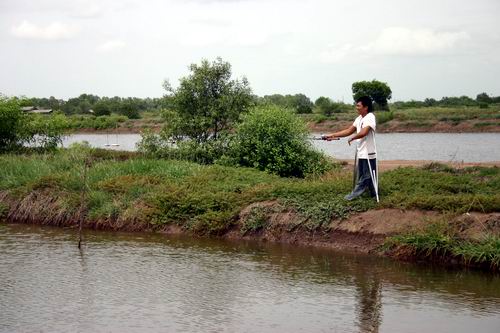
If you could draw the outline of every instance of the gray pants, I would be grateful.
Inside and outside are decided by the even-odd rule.
[[[351,200],[359,196],[364,193],[367,188],[368,188],[372,197],[376,197],[376,193],[370,173],[370,169],[368,165],[368,160],[371,166],[371,170],[376,172],[376,159],[358,159],[358,172],[357,183],[355,187],[351,193],[345,197],[347,200]]]

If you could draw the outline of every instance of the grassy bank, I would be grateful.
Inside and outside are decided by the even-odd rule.
[[[399,109],[395,107],[391,108],[390,112],[380,111],[376,112],[377,119],[379,126],[378,130],[383,132],[388,131],[392,132],[419,131],[423,132],[427,131],[436,132],[459,132],[463,131],[472,132],[492,131],[496,132],[500,131],[500,105],[494,104],[485,109],[476,106],[462,107],[434,107],[412,108]],[[337,114],[330,117],[326,117],[321,115],[303,115],[313,130],[320,131],[329,128],[335,129],[349,125],[357,115],[354,110],[350,112]]]
[[[183,161],[149,159],[137,154],[99,150],[70,149],[42,155],[0,155],[0,214],[13,221],[58,225],[75,225],[79,218],[83,218],[87,227],[129,230],[161,230],[169,226],[181,227],[184,231],[205,234],[223,234],[230,230],[237,230],[243,235],[261,232],[266,229],[276,227],[269,218],[277,214],[293,214],[294,218],[287,220],[281,228],[288,231],[327,232],[332,229],[332,221],[347,218],[353,214],[376,208],[419,209],[456,214],[467,212],[500,212],[500,172],[498,168],[475,168],[454,169],[438,164],[432,164],[422,168],[401,168],[380,174],[381,202],[378,206],[371,200],[344,201],[343,196],[349,192],[352,181],[350,170],[338,166],[331,172],[318,179],[288,179],[247,168],[234,168],[215,165],[205,166]],[[247,209],[253,204],[263,202],[268,204]],[[249,210],[243,220],[239,215],[245,209]]]

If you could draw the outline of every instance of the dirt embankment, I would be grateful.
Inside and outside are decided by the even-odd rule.
[[[487,235],[500,236],[500,213],[469,213],[456,216],[445,215],[431,211],[388,209],[376,209],[353,215],[345,219],[332,219],[328,226],[319,228],[310,227],[308,220],[292,209],[281,206],[277,201],[256,202],[243,209],[234,221],[230,229],[218,234],[219,238],[264,241],[328,248],[332,249],[381,255],[380,247],[389,236],[421,230],[429,224],[443,219],[453,225],[463,239],[478,240]],[[5,207],[2,214],[7,222],[58,226],[76,228],[81,218],[85,228],[102,230],[163,232],[167,234],[194,233],[177,225],[156,226],[144,221],[111,218],[94,220],[87,217],[77,209],[69,210],[63,207],[56,207],[58,200],[48,193],[34,191],[20,201],[10,199],[6,192],[0,192],[0,201]],[[259,214],[257,220],[255,214],[256,210]]]
[[[480,122],[476,120],[464,121],[457,124],[446,122],[440,122],[436,121],[428,123],[422,124],[407,122],[403,122],[396,120],[391,121],[377,126],[377,132],[382,133],[477,133],[491,132],[496,133],[500,132],[499,122],[491,121],[491,125],[485,126],[486,122]],[[326,133],[338,131],[346,128],[352,125],[352,121],[339,121],[327,120],[320,123],[312,122],[308,123],[308,127],[311,132],[318,133]]]
[[[277,202],[262,202],[250,205],[241,212],[238,219],[238,224],[243,225],[250,217],[253,209],[262,208],[270,213],[266,214],[266,227],[254,232],[246,234],[241,232],[241,228],[236,228],[228,232],[224,237],[233,238],[256,239],[264,241],[269,241],[318,246],[346,251],[352,251],[366,253],[379,253],[379,249],[387,237],[407,233],[413,231],[417,232],[422,230],[431,223],[444,220],[458,230],[461,238],[471,240],[479,240],[488,235],[495,235],[500,236],[500,213],[468,213],[456,216],[447,215],[432,211],[388,209],[376,209],[352,215],[346,219],[333,219],[328,226],[320,231],[312,230],[302,227],[305,223],[299,214],[293,211],[276,209]]]

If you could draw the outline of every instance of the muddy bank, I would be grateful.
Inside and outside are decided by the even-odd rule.
[[[432,211],[389,209],[376,209],[352,215],[344,219],[332,219],[328,225],[318,228],[311,228],[309,221],[292,209],[281,205],[278,201],[270,201],[253,203],[242,210],[228,228],[215,234],[209,234],[186,229],[179,225],[173,224],[158,226],[152,223],[133,219],[122,218],[90,219],[83,211],[76,208],[68,209],[53,206],[59,200],[48,193],[34,191],[20,201],[10,199],[6,192],[0,193],[0,201],[4,206],[2,214],[5,222],[57,226],[77,229],[79,221],[82,220],[85,229],[116,231],[151,232],[170,234],[184,234],[196,237],[216,237],[233,240],[249,240],[319,247],[337,250],[385,256],[407,261],[416,261],[424,258],[408,250],[383,251],[381,247],[389,237],[422,230],[428,225],[437,221],[445,221],[456,229],[462,239],[474,241],[493,236],[500,237],[500,213],[496,212],[487,214],[474,212],[457,215],[445,214]],[[443,264],[464,264],[451,257],[440,256],[435,258],[425,257],[426,261],[433,260]],[[148,209],[148,207],[136,207],[136,209]]]
[[[428,160],[379,160],[379,168],[380,172],[391,170],[401,167],[423,167],[432,162]],[[438,162],[441,164],[446,165],[452,168],[457,169],[461,169],[469,167],[500,167],[500,161],[493,162]],[[340,162],[348,168],[353,168],[354,159],[339,159]]]
[[[377,132],[382,133],[489,133],[496,133],[500,132],[500,127],[498,121],[489,121],[490,124],[486,125],[487,122],[475,120],[473,121],[464,121],[457,124],[446,122],[439,122],[435,121],[423,124],[407,122],[403,122],[396,120],[392,120],[392,121],[378,125],[377,128]],[[346,128],[352,125],[352,121],[340,121],[327,120],[320,123],[310,122],[307,124],[310,131],[314,133],[326,133],[338,131]]]

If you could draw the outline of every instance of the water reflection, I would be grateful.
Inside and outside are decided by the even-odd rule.
[[[497,276],[478,272],[452,271],[324,250],[276,245],[261,245],[250,242],[223,242],[219,240],[166,237],[162,235],[86,232],[84,252],[77,251],[77,231],[17,225],[0,227],[0,331],[216,331],[281,332],[308,331],[374,332],[427,331],[446,320],[450,322],[440,331],[447,332],[465,332],[475,329],[485,332],[496,332],[500,324],[500,281]]]

